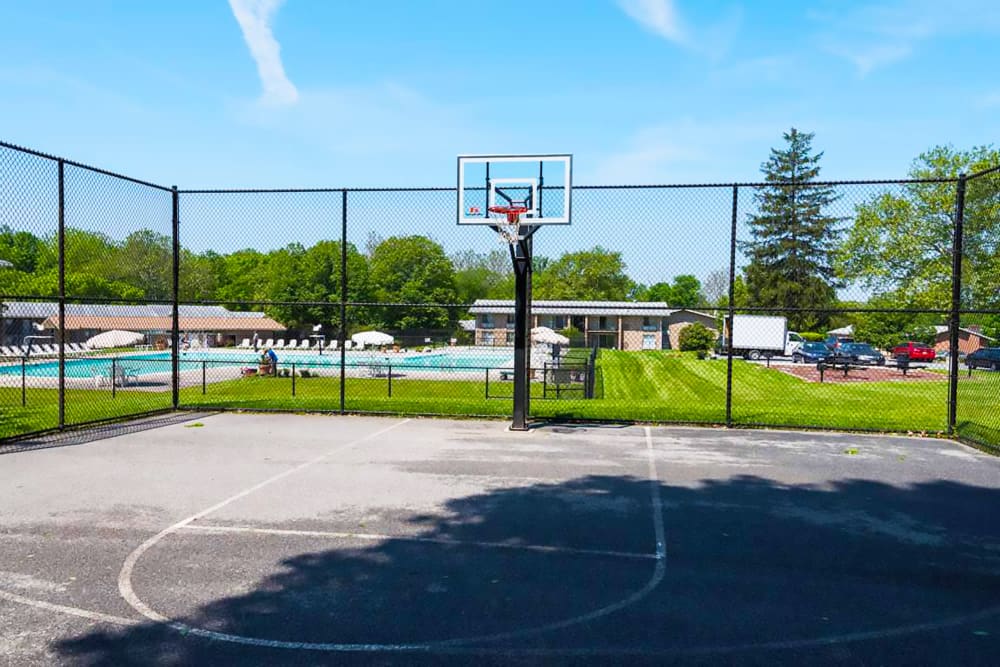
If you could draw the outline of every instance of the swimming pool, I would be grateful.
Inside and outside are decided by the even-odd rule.
[[[362,367],[377,365],[405,369],[453,370],[493,368],[509,366],[513,359],[513,350],[477,349],[464,349],[425,353],[345,352],[345,366]],[[137,375],[171,372],[171,358],[169,352],[130,354],[112,358],[66,359],[66,378],[88,378],[97,375],[110,375],[112,362]],[[180,371],[200,369],[204,362],[209,368],[227,365],[257,366],[261,355],[252,351],[228,350],[182,352],[179,362]],[[326,355],[293,353],[285,354],[277,352],[279,368],[295,364],[297,368],[340,367],[340,353],[335,351]],[[58,361],[51,360],[26,364],[24,374],[31,377],[58,377]],[[20,363],[0,367],[0,375],[20,375],[23,371]]]

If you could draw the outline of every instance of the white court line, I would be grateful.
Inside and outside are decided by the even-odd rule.
[[[177,621],[172,621],[150,607],[136,595],[131,581],[136,563],[143,554],[165,537],[188,526],[193,522],[259,489],[318,462],[336,452],[387,432],[410,421],[405,420],[386,428],[346,444],[236,494],[161,531],[141,544],[125,560],[118,579],[119,593],[128,604],[148,619],[165,624],[181,633],[199,636],[219,641],[262,647],[326,651],[401,651],[428,650],[433,647],[445,647],[477,642],[533,636],[591,621],[619,611],[648,595],[662,580],[665,573],[665,557],[663,519],[650,428],[645,428],[652,503],[654,510],[653,522],[656,540],[655,565],[651,578],[643,587],[625,598],[585,614],[538,626],[494,634],[422,643],[404,644],[349,644],[281,641],[224,633],[193,627]]]
[[[45,610],[79,617],[98,622],[118,625],[133,626],[140,625],[142,621],[120,617],[49,602],[25,597],[0,589],[0,598],[12,602]]]
[[[125,560],[118,578],[119,593],[126,602],[145,617],[158,622],[164,623],[170,620],[163,616],[144,603],[135,593],[131,581],[135,565],[141,556],[149,549],[165,537],[194,521],[220,509],[262,488],[322,461],[333,454],[384,434],[412,420],[406,419],[392,425],[334,448],[317,457],[269,478],[208,508],[177,522],[148,539],[131,552]]]
[[[497,549],[520,550],[544,553],[591,556],[630,559],[652,560],[661,557],[657,554],[587,549],[529,544],[463,540],[444,538],[436,538],[391,534],[381,534],[346,532],[276,529],[236,526],[224,526],[197,524],[187,524],[180,530],[222,533],[230,532],[269,535],[299,536],[344,539],[354,539],[370,541],[397,541],[436,544],[451,546],[463,546],[487,549]]]

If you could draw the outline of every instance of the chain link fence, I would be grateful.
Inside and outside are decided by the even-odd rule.
[[[456,228],[454,189],[176,190],[0,143],[0,440],[176,409],[231,409],[502,417],[512,415],[514,338],[513,276],[509,248],[487,230]],[[956,436],[994,450],[1000,445],[1000,356],[992,359],[1000,323],[1000,169],[963,178],[866,182],[777,182],[699,186],[575,186],[573,228],[540,229],[533,244],[529,413],[536,420],[638,421],[879,431]]]

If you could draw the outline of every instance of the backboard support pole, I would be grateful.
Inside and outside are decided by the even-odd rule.
[[[530,363],[528,342],[530,309],[531,267],[531,236],[538,227],[521,228],[525,230],[525,235],[516,243],[510,245],[510,249],[515,277],[515,302],[514,313],[515,319],[514,344],[515,348],[514,365],[513,417],[510,430],[519,431],[528,431],[528,419],[530,408],[530,382],[529,369]]]

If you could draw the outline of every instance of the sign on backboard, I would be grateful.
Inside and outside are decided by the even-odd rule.
[[[457,224],[494,225],[489,209],[500,207],[524,208],[521,218],[521,224],[540,225],[571,224],[572,156],[567,154],[548,154],[544,155],[470,155],[458,157],[458,193]]]

